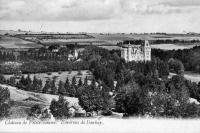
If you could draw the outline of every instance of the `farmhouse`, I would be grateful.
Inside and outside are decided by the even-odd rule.
[[[124,58],[126,62],[134,61],[138,62],[139,61],[150,61],[151,59],[151,48],[149,42],[145,40],[144,44],[133,44],[129,43],[132,41],[129,41],[128,45],[123,45],[121,49],[121,57]]]

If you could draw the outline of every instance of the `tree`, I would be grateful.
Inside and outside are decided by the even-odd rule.
[[[12,86],[16,86],[16,78],[14,77],[10,77],[9,82],[10,85]]]
[[[79,98],[79,103],[86,111],[87,112],[96,111],[98,112],[100,110],[109,110],[111,106],[112,102],[111,104],[111,99],[110,99],[108,91],[105,90],[109,90],[107,88],[103,87],[103,89],[100,89],[99,87],[92,85],[87,85],[89,86],[85,86],[79,87],[78,92],[79,90],[80,94],[78,98]]]
[[[169,68],[175,72],[175,73],[179,74],[183,74],[184,72],[184,68],[183,64],[180,60],[174,59],[173,58],[168,61],[169,65]]]
[[[28,78],[26,88],[25,90],[28,91],[32,91],[33,89],[32,82],[31,78],[30,81]]]
[[[91,112],[95,110],[96,110],[97,106],[97,102],[95,102],[97,99],[97,94],[96,96],[95,92],[93,88],[92,90],[90,86],[86,86],[86,88],[84,85],[84,90],[82,91],[82,95],[79,96],[79,103],[81,106],[82,107],[87,111],[85,112]]]
[[[69,91],[70,87],[69,79],[67,77],[64,85],[65,90],[67,95],[71,94],[70,93]]]
[[[43,88],[43,93],[50,93],[51,91],[51,83],[49,79],[47,79],[44,87]]]
[[[58,100],[57,102],[54,98],[51,102],[50,107],[51,112],[55,118],[61,119],[64,118],[68,118],[69,116],[69,102],[65,100],[63,96],[60,95]]]
[[[69,92],[71,97],[75,97],[77,92],[77,84],[76,86],[77,82],[76,84],[76,78],[74,76],[72,79],[71,87],[70,85]]]
[[[42,89],[43,85],[42,81],[43,80],[39,79],[38,84],[39,89],[38,87],[39,90],[37,91],[41,92],[42,92],[43,87]]]
[[[84,86],[87,86],[88,84],[88,80],[87,75],[84,80]]]
[[[24,76],[24,74],[19,81],[19,83],[18,87],[24,89],[24,88],[26,84],[26,80]]]
[[[165,77],[169,75],[169,67],[167,63],[162,61],[160,61],[159,65],[158,63],[159,67],[158,65],[159,73],[160,77]]]
[[[0,75],[0,83],[4,84],[6,80],[4,76],[1,74]]]
[[[0,118],[7,117],[9,115],[10,103],[10,93],[8,89],[6,88],[4,88],[0,87]]]
[[[139,113],[143,112],[143,108],[142,110],[143,104],[141,98],[142,98],[141,96],[141,92],[138,84],[134,82],[130,82],[132,83],[128,83],[127,85],[123,86],[121,92],[118,93],[115,98],[116,104],[116,109],[117,111],[127,113],[128,115],[132,115],[141,114]]]
[[[29,116],[35,116],[36,117],[42,113],[42,111],[41,107],[37,104],[36,104],[32,107],[31,107],[30,111]]]
[[[34,76],[32,85],[33,91],[40,92],[41,92],[42,84],[42,83],[41,79],[37,79],[36,76]]]
[[[65,95],[66,93],[66,91],[64,87],[64,84],[60,79],[58,87],[58,94],[61,95]]]
[[[80,77],[78,84],[79,87],[83,85],[82,80]]]
[[[51,83],[51,94],[57,94],[57,88],[55,84],[55,80],[52,80]]]
[[[76,77],[73,77],[72,80],[71,86],[76,87],[77,82],[76,81]]]

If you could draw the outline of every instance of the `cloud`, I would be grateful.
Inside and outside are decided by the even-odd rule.
[[[173,7],[196,7],[200,6],[200,1],[198,0],[167,0],[165,1],[160,3],[160,4]]]
[[[115,9],[114,4],[111,3],[106,0],[36,0],[32,1],[26,0],[16,0],[18,1],[11,0],[5,1],[7,0],[0,0],[1,1],[0,12],[0,19],[11,20],[37,20],[58,21],[62,21],[64,20],[69,21],[100,20],[109,19],[115,16]]]
[[[140,14],[144,15],[161,14],[166,14],[179,13],[183,13],[192,11],[193,7],[187,7],[183,8],[180,6],[174,6],[179,3],[183,5],[187,4],[183,1],[183,4],[181,1],[177,0],[144,0],[127,0],[125,1],[121,0],[120,4],[121,4],[122,9],[126,12]],[[189,2],[187,0],[186,0],[187,2],[188,4]]]
[[[101,20],[118,19],[122,19],[125,17],[131,17],[134,15],[138,15],[171,14],[183,13],[187,12],[191,12],[199,9],[193,8],[200,4],[200,0],[0,0],[0,20],[11,20],[34,21],[84,21],[97,20],[95,21]]]

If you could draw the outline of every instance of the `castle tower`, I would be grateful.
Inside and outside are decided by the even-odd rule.
[[[146,62],[147,61],[151,61],[151,48],[149,42],[150,41],[145,40],[144,49],[144,61]]]
[[[121,56],[124,60],[125,59],[126,62],[128,59],[128,49],[126,47],[122,47],[121,50]]]
[[[132,48],[129,40],[128,48],[127,51],[128,49],[127,53],[128,57],[127,56],[127,61],[132,61]]]

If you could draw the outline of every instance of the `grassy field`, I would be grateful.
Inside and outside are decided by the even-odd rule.
[[[85,70],[81,71],[81,72],[82,75],[78,75],[78,71],[74,71],[68,72],[70,71],[65,71],[59,74],[59,72],[51,72],[51,74],[50,75],[46,73],[40,73],[34,74],[30,74],[31,79],[33,79],[34,76],[38,77],[37,78],[42,80],[43,86],[44,86],[47,79],[51,79],[55,78],[56,84],[57,86],[60,80],[64,82],[66,81],[66,79],[67,77],[70,81],[71,83],[72,78],[75,77],[76,77],[77,84],[80,78],[81,78],[83,82],[86,76],[91,77],[92,75],[92,73],[91,72],[87,70]],[[11,77],[15,75],[4,75],[6,79],[10,78]],[[28,74],[24,74],[25,78],[27,75]]]
[[[2,36],[0,34],[0,46],[4,48],[39,48],[42,46],[40,45],[32,42],[21,40],[23,39],[15,38],[16,37]]]
[[[121,41],[119,40],[134,39],[150,40],[165,39],[174,39],[187,40],[200,39],[200,35],[194,35],[178,34],[165,34],[167,35],[161,34],[102,34],[95,33],[91,34],[88,34],[98,39],[103,40],[110,41],[117,40]]]

